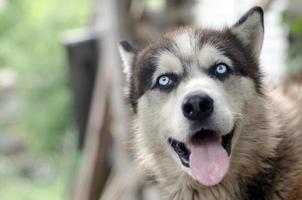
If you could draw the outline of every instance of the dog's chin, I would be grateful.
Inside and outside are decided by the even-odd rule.
[[[234,127],[230,132],[222,136],[219,132],[213,130],[201,129],[195,133],[193,135],[188,142],[179,141],[170,136],[168,139],[168,143],[176,153],[178,156],[182,165],[190,170],[192,176],[196,180],[201,184],[205,186],[211,186],[219,184],[222,180],[228,171],[230,162],[230,156],[232,152],[232,141],[235,129]]]

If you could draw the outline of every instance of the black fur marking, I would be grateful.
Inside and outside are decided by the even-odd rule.
[[[162,75],[168,76],[171,79],[172,83],[172,84],[166,87],[165,86],[161,86],[158,84],[158,80],[159,78],[158,76],[157,81],[156,83],[152,89],[160,89],[161,91],[169,93],[170,92],[177,86],[179,82],[179,78],[177,74],[172,73],[169,73],[165,74]]]
[[[137,50],[133,47],[131,45],[128,41],[121,41],[120,44],[123,48],[125,51],[133,53],[136,53]]]
[[[236,55],[232,55],[230,54],[228,55],[234,63],[238,70],[241,75],[250,77],[255,83],[257,93],[259,94],[263,94],[262,83],[262,75],[259,68],[258,59],[255,59],[253,56],[252,52],[248,49],[243,47],[242,43],[238,40],[236,36],[232,35],[232,40],[234,44],[242,53],[244,57],[246,62],[243,63],[239,61],[236,57]]]
[[[196,189],[192,189],[192,200],[196,200],[199,199],[199,194],[197,190]]]
[[[234,25],[234,27],[238,27],[245,22],[248,18],[250,16],[256,12],[259,14],[260,14],[261,18],[262,27],[264,28],[264,21],[263,19],[264,13],[262,8],[258,6],[251,8],[244,16],[240,18],[238,22]]]
[[[221,50],[226,57],[230,58],[233,64],[234,70],[234,74],[236,75],[240,75],[244,76],[249,77],[255,82],[256,90],[258,94],[263,94],[262,89],[262,75],[260,71],[258,66],[258,62],[254,59],[250,51],[249,51],[245,48],[243,46],[239,40],[234,36],[230,36],[232,39],[233,44],[243,55],[246,62],[243,62],[238,59],[238,55],[237,54],[237,58],[235,54],[228,50],[222,47],[220,47]]]
[[[218,79],[218,80],[223,81],[229,77],[229,76],[233,74],[233,71],[227,64],[223,63],[215,63],[215,64],[211,66],[208,70],[208,74],[212,77]],[[224,75],[222,75],[216,74],[216,69],[218,65],[219,65],[222,64],[226,66],[227,68],[227,73]]]
[[[144,68],[136,69],[139,70],[135,73],[139,73],[133,77],[133,80],[131,81],[130,96],[130,102],[133,108],[134,112],[136,112],[137,102],[138,98],[142,96],[146,90],[151,88],[152,82],[152,77],[156,69],[156,67],[152,60],[147,60],[146,62],[139,64],[145,67]]]
[[[254,176],[254,177],[250,182],[245,188],[244,195],[245,193],[247,197],[246,200],[266,200],[271,192],[273,191],[273,187],[274,179],[276,178],[277,170],[277,169],[272,167],[272,168],[265,170],[267,171],[260,172]],[[276,163],[276,158],[268,158],[264,161],[267,163],[271,166],[274,166],[275,161]]]
[[[152,90],[152,78],[157,66],[156,65],[156,56],[159,52],[166,51],[171,51],[171,45],[167,40],[161,39],[160,40],[152,44],[151,44],[138,52],[134,58],[133,66],[132,75],[130,86],[130,95],[129,99],[132,106],[133,111],[136,113],[137,102],[140,97],[148,90]]]
[[[234,72],[235,75],[239,75],[246,76],[250,78],[254,81],[256,91],[260,94],[262,94],[262,89],[261,76],[258,64],[258,59],[254,58],[252,50],[244,46],[240,40],[232,33],[230,29],[225,29],[221,31],[209,30],[197,30],[199,33],[199,40],[198,44],[200,50],[206,44],[210,44],[214,46],[233,62]]]

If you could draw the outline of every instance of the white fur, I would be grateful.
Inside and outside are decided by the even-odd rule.
[[[131,71],[134,57],[134,53],[126,51],[120,44],[118,47],[119,51],[123,64],[123,71],[126,76],[126,80],[129,81],[131,76]]]
[[[153,75],[153,85],[159,76],[166,73],[182,74],[183,72],[183,68],[180,60],[179,59],[179,58],[169,51],[164,51],[160,52],[156,59],[157,61],[157,69]]]
[[[218,49],[214,46],[210,44],[204,44],[198,54],[198,59],[200,66],[204,67],[205,68],[211,67],[213,64],[218,63],[224,63],[231,67],[232,65],[232,63],[230,59],[223,55],[223,53]]]
[[[194,54],[195,46],[194,46],[196,43],[195,39],[191,33],[189,32],[185,32],[178,35],[173,38],[176,44],[177,48],[181,55],[185,57],[189,57],[193,55]]]

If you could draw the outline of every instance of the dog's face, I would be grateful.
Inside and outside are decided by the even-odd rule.
[[[130,85],[129,92],[130,101],[136,117],[137,134],[141,134],[141,138],[151,151],[163,151],[169,156],[191,176],[203,185],[209,186],[218,184],[228,172],[232,151],[235,144],[233,138],[236,128],[240,123],[246,104],[256,95],[261,95],[261,90],[258,61],[263,39],[263,13],[261,8],[253,8],[247,13],[233,26],[219,31],[213,30],[182,28],[164,35],[158,40],[141,50],[136,50],[126,42],[121,43],[120,51]]]

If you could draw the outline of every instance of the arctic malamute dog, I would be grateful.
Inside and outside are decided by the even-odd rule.
[[[145,168],[154,174],[158,181],[162,190],[164,199],[205,200],[217,199],[222,200],[275,200],[280,199],[293,200],[302,199],[302,89],[298,86],[287,89],[270,89],[262,83],[262,78],[259,68],[258,60],[262,45],[264,33],[263,11],[259,6],[250,10],[232,26],[219,30],[192,28],[181,28],[167,33],[141,50],[134,49],[128,42],[121,42],[120,51],[129,83],[129,98],[134,115],[134,141],[138,159]]]

